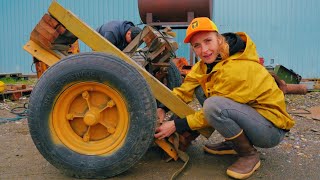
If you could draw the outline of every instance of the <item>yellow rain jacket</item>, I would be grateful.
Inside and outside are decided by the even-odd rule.
[[[274,79],[265,68],[265,67],[259,64],[259,59],[255,45],[248,35],[243,32],[239,32],[237,33],[247,45],[243,52],[239,52],[216,64],[210,73],[206,75],[207,67],[202,60],[195,64],[190,72],[186,77],[183,84],[179,87],[174,89],[173,93],[178,96],[187,103],[193,100],[194,89],[200,84],[204,92],[207,97],[220,96],[228,98],[240,103],[246,104],[254,108],[259,113],[274,124],[277,127],[282,129],[289,130],[294,124],[294,120],[290,117],[286,111],[285,101],[283,92],[278,87]],[[202,109],[194,114],[186,116],[188,124],[192,130],[196,130],[209,126],[204,116],[203,110]]]

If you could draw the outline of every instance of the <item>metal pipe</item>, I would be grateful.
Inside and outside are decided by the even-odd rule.
[[[303,84],[286,84],[286,94],[307,94],[307,86]]]

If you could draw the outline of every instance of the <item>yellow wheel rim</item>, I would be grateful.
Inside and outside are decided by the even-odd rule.
[[[53,130],[60,141],[66,146],[76,152],[87,155],[103,155],[112,153],[122,146],[125,140],[129,125],[129,118],[125,101],[121,95],[115,90],[104,84],[93,82],[81,82],[66,88],[59,96],[54,106],[52,120]]]

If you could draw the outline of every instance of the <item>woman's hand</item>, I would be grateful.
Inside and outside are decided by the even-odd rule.
[[[159,123],[162,123],[165,118],[166,114],[165,110],[161,108],[157,108],[157,116],[159,120]]]
[[[156,128],[156,135],[155,133],[154,137],[160,139],[165,139],[163,138],[168,137],[176,131],[176,129],[174,121],[166,121],[168,122],[164,122],[160,127]]]

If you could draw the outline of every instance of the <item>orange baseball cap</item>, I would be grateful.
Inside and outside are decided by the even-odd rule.
[[[193,19],[188,27],[186,31],[186,36],[184,40],[184,43],[189,43],[192,36],[196,33],[202,31],[214,31],[218,32],[218,28],[217,27],[209,18],[205,17],[199,17],[194,19]]]

